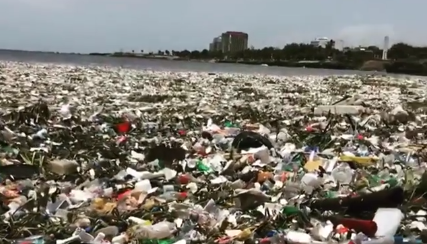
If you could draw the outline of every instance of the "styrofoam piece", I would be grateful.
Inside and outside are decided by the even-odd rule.
[[[386,236],[393,237],[396,233],[396,232],[400,225],[401,221],[404,217],[404,216],[400,209],[396,208],[379,208],[376,212],[374,217],[373,220],[377,225],[377,231],[375,235],[378,236]]]
[[[316,107],[314,110],[314,114],[316,115],[320,115],[329,113],[329,111],[333,114],[343,115],[344,114],[356,115],[363,111],[363,107],[361,106],[341,105],[329,105],[323,105]]]

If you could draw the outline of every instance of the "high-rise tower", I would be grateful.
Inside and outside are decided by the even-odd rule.
[[[234,52],[238,52],[246,50],[248,47],[248,34],[243,32],[229,31],[221,34],[222,48],[222,52],[225,53]]]
[[[387,60],[387,54],[389,46],[389,38],[390,37],[386,36],[384,38],[383,50],[382,55],[382,60]]]

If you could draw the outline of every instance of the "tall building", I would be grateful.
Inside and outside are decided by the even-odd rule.
[[[221,38],[222,48],[221,48],[223,53],[237,52],[245,50],[248,48],[248,34],[243,32],[230,31],[226,31],[228,32],[222,33]]]
[[[217,37],[215,37],[212,42],[213,43],[210,43],[209,47],[209,51],[213,52],[214,51],[221,51],[222,49],[222,43],[221,36]]]
[[[321,38],[317,38],[310,42],[312,43],[309,43],[313,46],[317,47],[321,47],[325,48],[330,41],[332,39],[325,37],[319,37]]]
[[[387,57],[389,46],[389,37],[387,36],[384,37],[383,49],[382,56],[382,60],[386,60],[389,58]]]

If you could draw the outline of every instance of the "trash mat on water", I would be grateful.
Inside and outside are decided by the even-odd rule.
[[[424,112],[425,81],[381,76],[289,77],[183,72],[178,73],[128,70],[104,67],[83,67],[42,64],[10,63],[0,64],[0,81],[3,93],[0,110],[0,237],[3,243],[110,243],[114,244],[135,243],[177,244],[194,243],[351,243],[355,244],[392,243],[427,243],[426,210],[427,189],[426,116]]]

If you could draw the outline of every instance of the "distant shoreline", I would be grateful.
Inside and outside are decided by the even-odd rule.
[[[242,64],[248,65],[267,66],[277,67],[300,68],[322,69],[341,70],[370,71],[386,72],[392,74],[399,74],[423,76],[427,76],[427,68],[416,61],[398,60],[393,61],[389,60],[381,60],[377,59],[367,60],[361,63],[344,62],[334,61],[286,61],[282,60],[278,61],[247,61],[225,60],[216,60],[194,59],[184,58],[175,56],[157,55],[141,55],[129,53],[117,53],[113,54],[109,53],[90,53],[89,55],[95,56],[124,57],[128,58],[151,59],[177,61],[204,62],[217,63]]]
[[[246,61],[205,59],[191,59],[186,57],[182,57],[167,55],[143,54],[135,53],[68,53],[52,52],[30,51],[20,50],[0,49],[0,52],[14,52],[57,55],[99,56],[109,57],[144,59],[153,60],[184,61],[189,62],[214,63],[222,63],[239,64],[265,66],[281,67],[300,68],[325,69],[344,70],[367,71],[376,71],[385,72],[393,74],[401,74],[423,76],[427,76],[427,66],[420,61],[414,60],[385,60],[367,60],[361,63],[355,63],[332,61],[288,61],[282,60],[258,61],[254,60],[250,61]]]
[[[384,65],[377,65],[371,66],[366,69],[362,69],[357,65],[353,65],[349,63],[338,62],[334,61],[268,61],[255,61],[257,60],[249,61],[223,60],[214,60],[196,59],[192,59],[184,58],[176,56],[158,55],[143,54],[123,53],[91,53],[88,55],[95,56],[100,56],[129,58],[148,59],[168,60],[173,61],[207,62],[213,63],[236,64],[264,66],[280,67],[301,68],[327,69],[344,70],[354,70],[377,71],[384,71]]]

